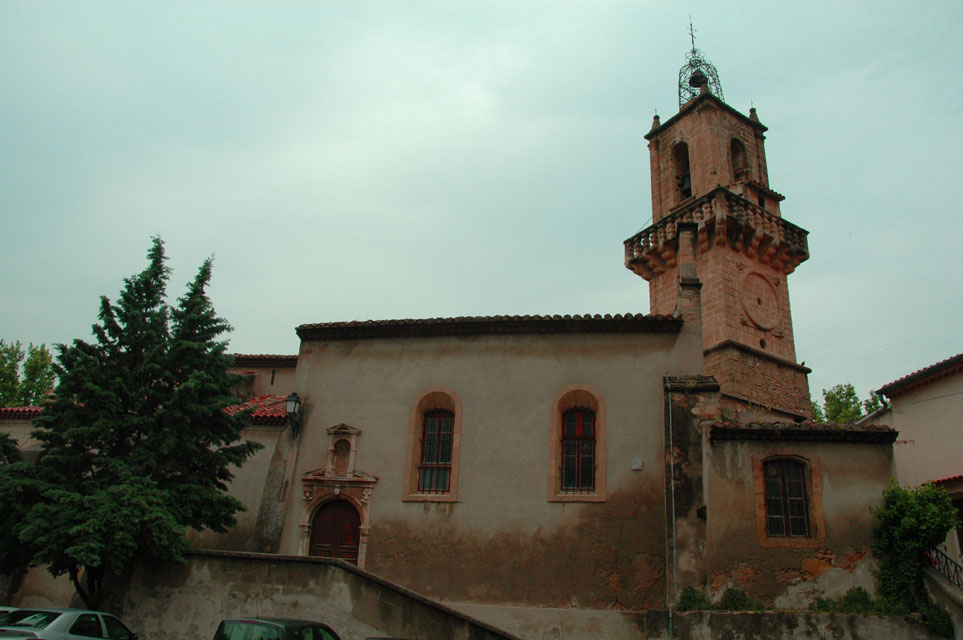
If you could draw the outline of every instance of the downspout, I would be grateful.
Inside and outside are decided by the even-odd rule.
[[[671,543],[671,555],[668,547],[666,551],[666,563],[669,564],[671,557],[672,583],[672,592],[667,589],[666,593],[668,616],[668,639],[673,640],[673,621],[675,593],[677,585],[676,533],[674,460],[671,387],[668,383],[668,378],[664,377],[664,383],[667,390],[668,412],[668,443],[669,483],[670,505],[666,506],[667,518],[667,530],[671,525],[671,536],[667,536],[666,546]]]

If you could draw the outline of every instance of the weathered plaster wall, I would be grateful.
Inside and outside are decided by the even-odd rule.
[[[289,558],[259,554],[200,553],[189,554],[187,564],[139,569],[123,596],[111,601],[112,609],[144,640],[202,640],[212,638],[220,619],[257,615],[309,619],[327,623],[345,640],[354,640],[372,636],[388,636],[437,640],[518,640],[516,638],[355,568],[332,560],[312,558]]]
[[[710,592],[717,596],[727,587],[737,587],[781,608],[806,608],[816,595],[839,596],[854,585],[873,591],[870,551],[874,521],[870,508],[881,504],[881,495],[893,474],[892,450],[889,444],[754,441],[723,441],[711,443],[706,473],[708,501],[707,522],[707,558]],[[793,455],[807,460],[814,472],[810,484],[810,513],[814,535],[809,538],[780,539],[767,543],[761,528],[760,512],[764,514],[764,502],[755,490],[754,467],[770,455]]]
[[[697,335],[660,334],[491,336],[303,343],[296,387],[307,407],[297,466],[291,478],[294,495],[300,494],[300,475],[325,465],[328,441],[325,429],[344,422],[360,430],[354,468],[378,478],[370,498],[370,525],[365,568],[430,596],[507,603],[592,607],[651,606],[662,601],[664,562],[663,447],[663,375],[701,370],[701,338]],[[607,500],[593,503],[549,501],[550,429],[555,401],[561,390],[577,384],[595,390],[607,406]],[[462,412],[457,503],[406,502],[403,485],[410,410],[426,389],[449,388],[459,399]],[[279,547],[282,553],[297,554],[304,501],[290,500]],[[634,460],[641,461],[641,470],[632,470]]]
[[[960,419],[963,407],[963,374],[956,374],[928,384],[892,399],[890,411],[882,418],[901,434],[894,447],[898,477],[902,484],[916,486],[928,481],[937,480],[961,474]]]
[[[250,376],[245,392],[256,396],[269,394],[282,396],[286,396],[294,390],[295,372],[295,367],[269,366],[265,367],[249,366],[235,366],[230,369],[234,373],[241,373]]]
[[[54,578],[45,568],[37,567],[28,570],[21,576],[8,576],[0,573],[0,584],[5,583],[13,588],[12,592],[4,593],[0,603],[23,608],[28,607],[69,607],[75,595],[75,590],[68,576],[61,576]]]

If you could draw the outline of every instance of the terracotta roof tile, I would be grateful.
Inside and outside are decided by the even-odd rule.
[[[725,440],[765,440],[810,441],[873,442],[892,443],[899,433],[890,427],[883,425],[862,424],[838,425],[833,423],[793,422],[757,422],[749,423],[727,422],[714,422],[709,425],[710,433],[710,441]]]
[[[478,316],[443,318],[356,321],[308,324],[298,326],[296,330],[301,340],[337,340],[475,335],[548,334],[579,333],[637,333],[658,332],[678,333],[682,325],[681,319],[668,316],[633,314],[564,315]]]
[[[282,425],[286,419],[285,403],[286,397],[268,394],[254,397],[240,404],[227,407],[224,411],[232,416],[249,409],[253,409],[248,418],[251,425]]]
[[[0,419],[11,420],[31,420],[38,416],[42,413],[42,407],[38,406],[23,406],[19,407],[4,407],[0,408]]]
[[[902,377],[879,388],[876,393],[885,395],[891,398],[908,392],[912,390],[930,383],[948,375],[963,372],[963,352]]]
[[[229,354],[235,359],[232,366],[237,367],[296,367],[298,356],[294,355],[264,354]]]
[[[961,474],[935,480],[932,481],[933,484],[938,484],[945,483],[963,478],[963,474]]]

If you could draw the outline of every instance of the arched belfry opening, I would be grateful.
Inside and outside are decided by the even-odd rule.
[[[673,151],[674,166],[678,198],[679,202],[692,196],[692,186],[688,145],[684,142],[679,142],[674,146]]]
[[[744,180],[748,178],[748,169],[746,149],[745,145],[738,138],[733,138],[730,143],[730,163],[733,182]]]

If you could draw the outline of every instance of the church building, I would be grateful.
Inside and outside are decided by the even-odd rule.
[[[625,266],[648,282],[651,314],[469,317],[305,324],[296,328],[302,343],[297,357],[239,356],[235,367],[251,379],[252,437],[268,446],[244,467],[236,484],[250,509],[234,533],[197,535],[196,545],[284,554],[340,557],[427,596],[470,610],[473,605],[596,609],[665,607],[688,585],[717,598],[728,586],[742,588],[770,604],[802,607],[827,588],[834,594],[857,584],[872,588],[868,560],[873,519],[870,512],[893,473],[892,443],[897,434],[887,427],[818,425],[809,421],[808,369],[796,362],[787,278],[809,256],[806,231],[782,218],[782,196],[770,187],[764,146],[766,128],[752,108],[746,116],[724,102],[716,70],[693,48],[680,74],[680,109],[663,123],[657,115],[647,136],[651,166],[653,224],[624,242]],[[300,407],[289,422],[281,406],[289,392]]]

